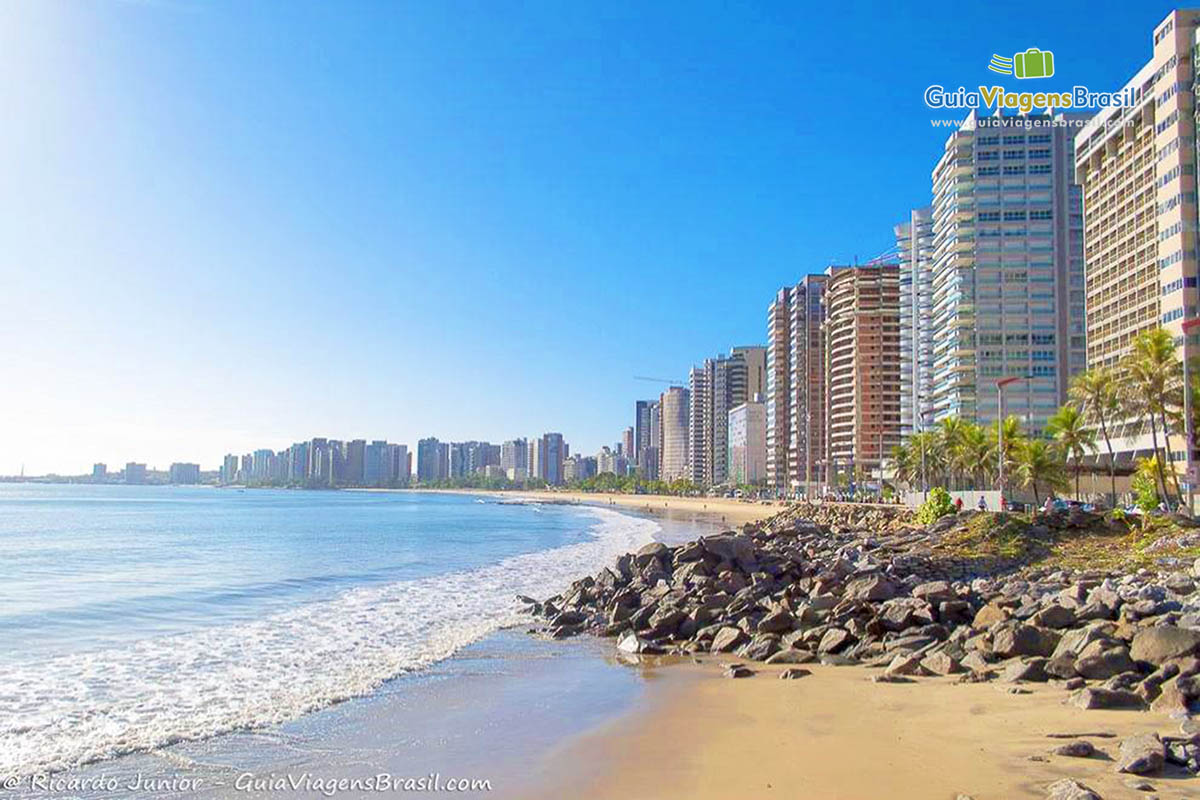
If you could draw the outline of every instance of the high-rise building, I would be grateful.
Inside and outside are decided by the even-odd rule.
[[[819,274],[807,276],[794,286],[780,289],[768,310],[768,342],[765,352],[766,376],[766,480],[769,487],[791,494],[814,494],[825,479],[825,406],[824,295],[827,276]]]
[[[406,445],[402,444],[389,444],[388,449],[392,484],[396,486],[407,487],[411,479],[411,458]]]
[[[767,347],[758,345],[750,346],[736,346],[731,349],[730,358],[739,359],[746,365],[744,397],[749,400],[759,395],[765,398],[767,389],[766,372],[766,357]]]
[[[359,439],[346,442],[345,471],[345,483],[352,485],[362,485],[366,482],[364,478],[366,441]]]
[[[690,478],[689,441],[689,418],[690,406],[688,389],[677,386],[673,386],[661,395],[659,403],[660,415],[661,444],[659,458],[659,467],[660,479],[669,483],[681,478]]]
[[[829,267],[825,294],[825,331],[827,407],[826,434],[830,481],[843,474],[865,476],[881,469],[883,460],[900,441],[900,394],[899,269],[896,263],[875,263],[861,266]]]
[[[1086,262],[1086,340],[1088,368],[1117,365],[1139,332],[1161,326],[1172,334],[1187,360],[1200,356],[1200,341],[1195,333],[1184,337],[1183,324],[1197,317],[1200,299],[1198,295],[1197,186],[1196,178],[1197,146],[1195,107],[1200,88],[1196,86],[1195,60],[1200,38],[1200,10],[1176,10],[1154,28],[1151,57],[1121,89],[1135,99],[1135,106],[1101,109],[1074,137],[1075,170],[1082,187]],[[1153,450],[1151,438],[1140,426],[1121,426],[1112,439],[1119,461]],[[1169,441],[1179,467],[1192,467],[1200,453],[1189,451],[1182,437]]]
[[[635,402],[634,441],[633,459],[637,464],[641,465],[643,461],[643,454],[646,448],[655,446],[650,434],[650,422],[651,406],[657,401],[647,400],[640,400]]]
[[[932,209],[927,207],[911,210],[908,220],[894,226],[899,261],[901,430],[902,437],[928,429],[932,422],[928,400],[932,394],[932,370],[933,362],[932,329],[928,323],[932,305]]]
[[[528,456],[528,443],[526,439],[521,438],[503,442],[500,447],[500,464],[508,478],[515,481],[522,480],[527,477],[529,465]]]
[[[1071,156],[1071,137],[1085,115],[1071,114],[976,117],[974,111],[947,140],[944,154],[933,170],[931,300],[929,321],[933,356],[930,396],[923,411],[934,421],[954,416],[988,425],[996,419],[996,381],[1005,377],[1031,376],[1005,389],[1006,415],[1017,415],[1032,434],[1040,431],[1065,398],[1070,375],[1084,368],[1085,349],[1082,226],[1079,189]]]
[[[224,484],[232,484],[237,481],[238,473],[238,457],[233,454],[228,454],[224,456],[222,466],[220,472],[220,481]]]
[[[392,455],[390,447],[385,440],[374,440],[369,444],[365,444],[363,448],[363,470],[361,482],[364,486],[383,487],[389,485],[392,480]]]
[[[146,464],[142,463],[129,462],[125,465],[124,474],[124,483],[129,484],[139,485],[146,483],[147,471]]]
[[[200,481],[200,468],[198,464],[190,463],[174,463],[170,465],[168,472],[168,481],[172,484],[187,485],[198,484]]]
[[[563,472],[563,462],[566,457],[566,444],[561,433],[546,433],[542,438],[542,449],[540,466],[542,470],[542,476],[548,485],[560,485],[564,483]]]
[[[702,486],[720,485],[728,480],[728,413],[731,408],[752,398],[751,387],[765,381],[766,347],[738,347],[732,349],[731,354],[705,360],[702,366],[693,368],[689,374],[690,409],[689,423],[690,472],[692,481]],[[753,371],[753,385],[750,376]]]
[[[622,455],[630,462],[636,463],[635,434],[633,427],[629,427],[623,430],[621,444]]]
[[[711,448],[707,447],[712,435],[712,420],[708,413],[711,408],[711,374],[703,367],[691,367],[689,374],[688,442],[688,480],[699,486],[711,485]]]
[[[417,441],[417,476],[419,481],[425,484],[444,479],[449,478],[449,448],[445,443],[441,443],[437,438],[431,437]]]
[[[766,480],[766,408],[764,403],[757,401],[740,403],[729,411],[728,433],[729,469],[729,482],[735,485],[759,485]]]
[[[92,476],[93,481],[98,482],[104,482],[107,478],[107,468],[105,463],[96,463],[93,465]]]
[[[545,451],[544,442],[541,437],[530,437],[528,444],[529,472],[529,477],[536,480],[545,480],[545,460],[544,455]]]

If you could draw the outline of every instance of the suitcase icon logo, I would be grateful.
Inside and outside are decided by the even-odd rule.
[[[1044,78],[1054,76],[1054,59],[1052,51],[1043,51],[1036,48],[1030,48],[1022,53],[1017,53],[1011,58],[994,54],[987,68],[994,72],[1007,75],[1012,75],[1019,79]]]

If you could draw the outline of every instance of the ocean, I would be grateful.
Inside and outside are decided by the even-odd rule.
[[[0,484],[0,642],[0,757],[0,776],[33,776],[137,754],[179,751],[189,742],[212,741],[319,717],[346,700],[374,695],[403,676],[455,675],[445,661],[456,653],[519,649],[497,632],[524,621],[516,594],[544,597],[651,540],[661,529],[656,521],[595,507],[512,503],[468,496],[409,492],[336,492],[135,486]]]

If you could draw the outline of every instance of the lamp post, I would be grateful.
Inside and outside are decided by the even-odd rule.
[[[1000,496],[1000,511],[1005,510],[1004,483],[1004,467],[1005,455],[1003,435],[1004,421],[1003,389],[1009,384],[1033,377],[1028,374],[1020,376],[1012,376],[996,380],[998,407],[997,425],[998,445],[998,481]]]
[[[1200,325],[1200,318],[1191,318],[1183,322],[1182,327],[1184,335],[1183,360],[1183,386],[1186,458],[1188,497],[1188,513],[1192,512],[1194,508],[1194,480],[1196,476],[1193,469],[1194,438],[1195,434],[1192,415],[1192,394],[1191,390],[1188,345],[1187,338],[1191,330]]]

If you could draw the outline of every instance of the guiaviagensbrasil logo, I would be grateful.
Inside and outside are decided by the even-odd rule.
[[[1046,78],[1054,76],[1054,57],[1051,51],[1043,51],[1036,48],[1030,48],[1022,53],[1017,53],[1011,58],[994,54],[987,69],[1000,74],[1011,75],[1019,79]]]
[[[979,85],[974,91],[961,85],[956,89],[948,89],[939,83],[927,87],[924,95],[925,105],[935,109],[988,109],[996,111],[1010,110],[1024,113],[1051,114],[1056,110],[1083,110],[1136,106],[1136,89],[1128,86],[1120,92],[1092,92],[1086,86],[1076,85],[1065,91],[1009,91],[998,85]],[[987,65],[988,71],[1022,80],[1052,78],[1056,73],[1056,61],[1052,51],[1031,47],[1010,57],[993,54]]]

